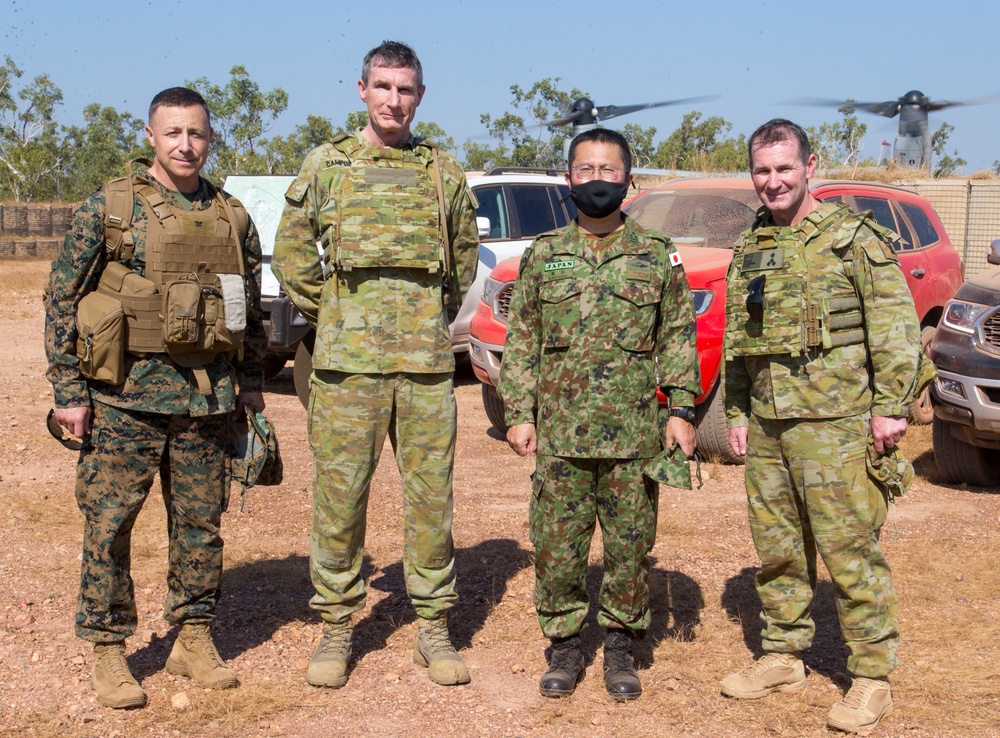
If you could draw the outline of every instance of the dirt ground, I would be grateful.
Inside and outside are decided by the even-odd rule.
[[[39,296],[48,265],[41,262],[1,262],[0,267],[0,336],[5,336],[0,378],[0,660],[0,735],[63,736],[619,736],[826,736],[825,717],[847,680],[829,581],[823,571],[815,608],[817,632],[813,648],[805,654],[810,679],[804,692],[739,703],[719,696],[719,679],[761,652],[753,574],[758,563],[748,531],[741,468],[704,464],[702,489],[686,492],[662,488],[654,567],[651,576],[653,628],[638,650],[645,695],[632,704],[616,704],[603,692],[599,633],[592,613],[584,638],[589,668],[573,698],[544,700],[536,688],[545,665],[543,641],[532,611],[532,552],[526,522],[531,461],[516,458],[486,420],[477,383],[467,368],[456,377],[460,424],[455,481],[455,524],[460,600],[451,617],[454,639],[471,669],[472,684],[453,688],[438,687],[411,661],[416,625],[402,585],[400,483],[388,447],[372,487],[365,566],[370,596],[358,624],[350,682],[340,691],[308,687],[304,672],[319,635],[319,620],[307,605],[311,592],[308,569],[311,458],[305,437],[305,413],[294,395],[290,367],[267,387],[268,414],[279,431],[285,470],[283,485],[250,490],[243,513],[236,500],[224,518],[225,572],[214,632],[221,653],[238,672],[242,686],[224,693],[203,691],[163,670],[175,632],[163,620],[166,548],[165,516],[155,487],[133,534],[133,568],[141,625],[128,645],[130,666],[150,697],[145,710],[115,711],[99,706],[90,688],[91,648],[73,635],[82,521],[73,498],[75,454],[54,443],[43,427],[52,392],[44,378],[43,321]],[[903,446],[916,463],[918,479],[887,522],[882,538],[901,598],[901,665],[892,677],[896,710],[877,731],[886,736],[1000,736],[1000,659],[998,655],[1000,575],[1000,491],[938,485],[928,426],[909,432]],[[592,596],[601,575],[601,547],[595,540],[590,568]]]

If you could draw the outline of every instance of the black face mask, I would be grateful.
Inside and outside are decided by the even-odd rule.
[[[627,194],[628,184],[624,183],[610,182],[599,179],[595,179],[584,183],[572,185],[570,195],[577,208],[588,217],[597,219],[607,217],[619,209]]]

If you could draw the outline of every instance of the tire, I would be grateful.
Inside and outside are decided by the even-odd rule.
[[[917,425],[926,425],[931,423],[934,418],[934,411],[931,396],[931,388],[930,384],[909,407],[909,415],[912,422]],[[929,326],[923,328],[921,332],[921,349],[925,354],[936,332],[936,327]]]
[[[491,385],[482,383],[482,398],[485,411],[488,418],[493,427],[497,429],[501,434],[506,434],[508,427],[504,419],[504,406],[502,401],[497,393],[496,388]]]
[[[705,402],[696,407],[695,429],[697,440],[697,446],[702,458],[708,461],[719,461],[730,464],[744,464],[744,458],[735,455],[729,445],[725,411],[720,385],[722,381],[716,381],[715,385]]]
[[[972,446],[953,435],[950,424],[935,417],[933,421],[932,437],[934,456],[939,474],[944,482],[956,484],[964,483],[971,486],[984,487],[1000,486],[1000,451]]]
[[[296,393],[303,407],[308,409],[309,394],[310,390],[309,380],[313,371],[312,354],[314,347],[315,333],[311,332],[305,336],[296,349],[293,371],[294,383]]]

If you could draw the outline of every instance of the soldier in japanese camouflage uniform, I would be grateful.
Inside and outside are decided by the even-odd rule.
[[[459,164],[429,141],[412,136],[409,128],[425,90],[420,62],[410,47],[387,41],[367,54],[357,89],[368,110],[368,124],[361,131],[341,135],[308,153],[299,175],[286,192],[286,205],[277,231],[273,268],[288,295],[316,331],[308,413],[310,447],[315,455],[311,571],[316,593],[310,603],[324,619],[322,639],[308,667],[307,680],[311,685],[337,688],[346,684],[353,632],[352,616],[365,606],[365,584],[361,575],[369,488],[387,434],[391,441],[403,484],[404,582],[420,623],[412,657],[437,684],[467,684],[470,673],[450,641],[445,616],[456,600],[452,522],[452,481],[457,421],[453,384],[454,360],[448,327],[475,275],[478,245],[474,197]]]
[[[816,560],[817,549],[833,580],[837,609],[853,682],[848,694],[829,711],[828,726],[852,732],[873,727],[893,710],[888,676],[897,664],[898,610],[889,566],[877,542],[888,504],[867,473],[868,443],[879,453],[892,453],[907,428],[907,405],[913,400],[920,347],[919,326],[912,299],[891,244],[897,236],[875,224],[869,212],[857,216],[841,203],[819,203],[808,190],[817,163],[801,127],[779,118],[760,127],[749,140],[750,164],[754,187],[763,205],[735,252],[728,276],[725,390],[730,445],[736,455],[747,455],[746,482],[751,532],[762,564],[755,581],[762,604],[764,657],[722,681],[722,694],[736,698],[760,698],[773,691],[794,692],[807,685],[800,653],[810,646],[815,630],[810,611],[817,583]]]
[[[606,690],[616,700],[638,699],[642,691],[632,657],[632,643],[650,627],[648,600],[649,554],[654,543],[657,515],[658,484],[643,472],[653,458],[677,444],[687,457],[694,453],[693,406],[700,389],[695,340],[695,314],[689,285],[678,253],[665,235],[642,227],[619,210],[631,180],[631,154],[626,140],[616,131],[594,129],[575,138],[570,148],[567,178],[579,218],[563,229],[539,236],[523,256],[511,305],[499,390],[504,403],[510,446],[520,455],[537,454],[529,513],[531,539],[536,549],[534,602],[542,632],[552,641],[549,668],[540,679],[540,692],[549,698],[571,695],[586,668],[579,638],[589,606],[586,584],[588,554],[596,523],[600,521],[604,547],[604,573],[599,601],[598,623],[607,630],[603,662]],[[656,399],[657,377],[672,406],[667,420]]]
[[[132,527],[158,473],[166,509],[169,544],[165,619],[181,628],[166,665],[169,672],[191,677],[200,687],[220,689],[237,686],[236,674],[220,659],[209,630],[218,599],[223,557],[220,523],[228,498],[228,419],[245,405],[263,410],[263,354],[266,342],[260,314],[260,247],[256,230],[239,203],[201,177],[212,133],[207,105],[197,92],[173,87],[153,97],[146,134],[156,154],[152,164],[109,183],[82,204],[53,267],[47,289],[45,342],[55,399],[54,420],[83,442],[78,464],[76,502],[85,517],[81,583],[76,623],[77,636],[96,644],[92,682],[101,703],[114,708],[142,707],[147,696],[128,670],[123,642],[138,626],[129,558]],[[190,325],[195,342],[178,354],[177,344],[168,344],[156,314],[168,284],[174,280],[194,288],[194,299],[203,300],[207,290],[220,320],[225,299],[224,323]],[[122,316],[117,356],[105,366],[92,365],[91,339],[99,340],[76,316],[81,304],[100,297],[128,310],[128,333]],[[143,285],[140,296],[127,294],[122,285]],[[202,350],[212,341],[216,350]]]

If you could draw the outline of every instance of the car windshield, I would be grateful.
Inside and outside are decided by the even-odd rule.
[[[634,199],[624,210],[644,227],[662,231],[678,244],[686,244],[714,248],[732,248],[742,231],[751,225],[755,212],[761,204],[753,190],[708,188],[679,188],[650,190]]]

